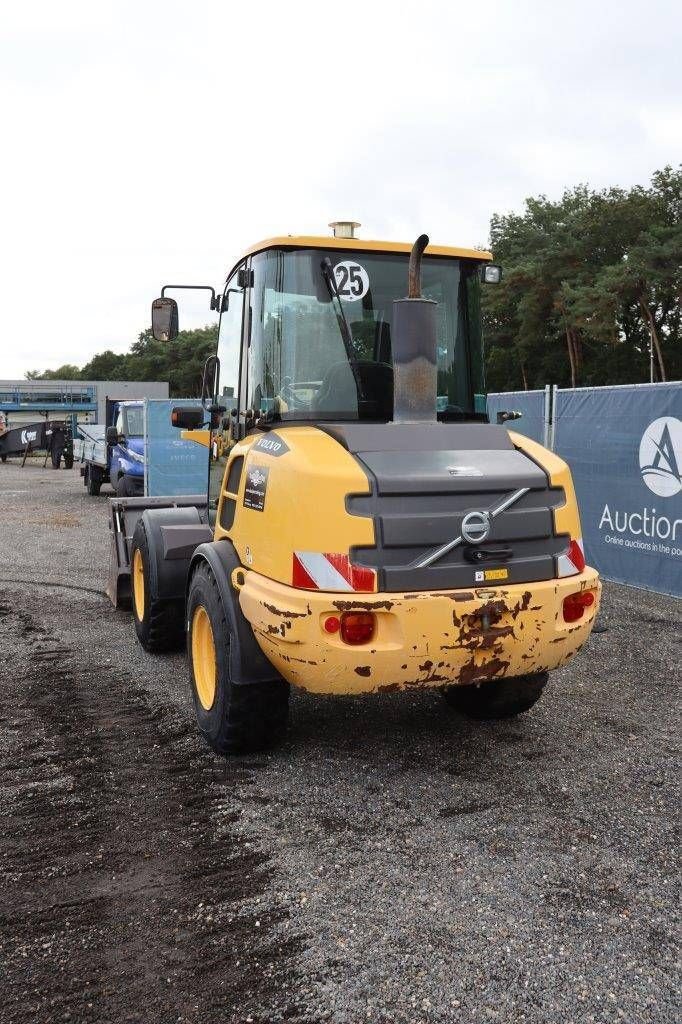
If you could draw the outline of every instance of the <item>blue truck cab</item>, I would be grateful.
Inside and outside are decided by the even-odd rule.
[[[124,497],[142,496],[144,492],[144,468],[145,456],[144,433],[144,404],[140,401],[122,401],[112,403],[110,426],[116,426],[119,441],[109,447],[108,468],[109,479],[118,496]]]

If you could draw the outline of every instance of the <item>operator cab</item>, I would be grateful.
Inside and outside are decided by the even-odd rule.
[[[393,377],[392,354],[393,301],[404,296],[410,246],[360,242],[352,239],[273,239],[256,247],[228,278],[223,297],[218,352],[220,367],[217,401],[238,395],[239,414],[245,427],[297,421],[390,421],[393,416]],[[437,249],[438,255],[425,255],[422,266],[422,294],[438,302],[438,377],[436,410],[439,420],[484,418],[485,408],[479,301],[480,268],[488,253]],[[241,352],[241,389],[237,379]]]
[[[219,338],[213,383],[204,396],[211,394],[213,411],[209,509],[214,512],[229,448],[252,430],[267,430],[279,424],[334,422],[390,422],[393,418],[393,355],[394,301],[404,298],[411,245],[343,237],[286,237],[269,239],[251,248],[229,274],[221,296],[211,291],[211,308],[220,309]],[[421,291],[424,298],[437,302],[437,381],[434,418],[444,422],[486,420],[480,309],[480,283],[489,278],[491,255],[485,251],[429,246],[421,264]],[[179,330],[176,301],[162,296],[152,306],[155,337],[170,341]]]

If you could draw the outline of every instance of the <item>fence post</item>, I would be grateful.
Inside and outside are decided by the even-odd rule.
[[[551,407],[549,426],[549,441],[548,446],[550,450],[555,451],[556,439],[557,411],[558,385],[551,385],[551,392],[550,409]]]
[[[546,449],[550,446],[550,422],[551,414],[550,405],[551,401],[550,392],[550,385],[546,385],[544,391],[543,422],[543,444]]]

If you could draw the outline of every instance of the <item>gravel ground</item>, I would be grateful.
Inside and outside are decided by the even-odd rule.
[[[1,714],[0,956],[3,962],[0,1016],[3,1022],[102,1021],[187,1022],[443,1022],[677,1022],[678,862],[677,822],[679,763],[680,602],[614,585],[606,585],[601,631],[574,663],[554,674],[541,704],[517,720],[494,724],[471,723],[449,710],[436,692],[338,699],[294,694],[288,741],[273,753],[223,762],[204,749],[195,732],[182,656],[148,657],[137,643],[131,622],[101,595],[109,552],[105,499],[87,498],[77,473],[9,463],[0,467],[0,652],[4,665]]]

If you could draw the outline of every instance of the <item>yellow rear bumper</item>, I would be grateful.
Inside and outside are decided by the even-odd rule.
[[[554,669],[566,663],[582,648],[590,633],[599,605],[601,586],[596,571],[588,567],[582,574],[562,579],[492,588],[400,594],[329,593],[294,589],[248,571],[240,593],[240,605],[263,651],[282,676],[294,685],[313,692],[344,694],[473,683]],[[374,611],[378,622],[374,640],[363,646],[347,646],[337,634],[326,633],[323,624],[327,617],[346,611]],[[561,606],[565,596],[582,590],[594,591],[595,601],[578,623],[565,623]]]

